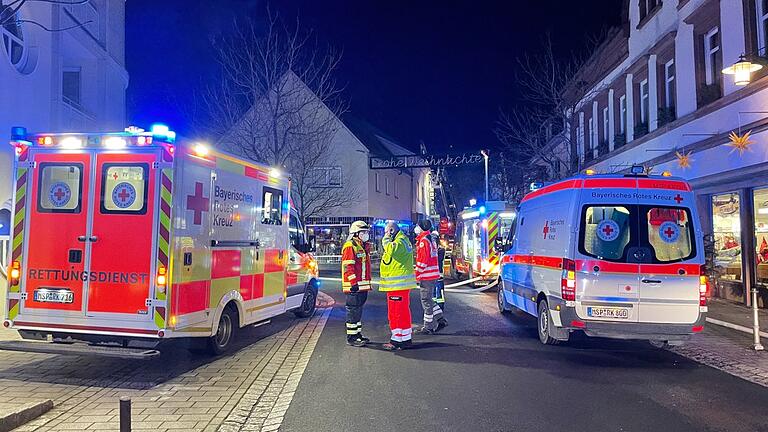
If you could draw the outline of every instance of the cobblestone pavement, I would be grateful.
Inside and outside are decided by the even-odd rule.
[[[144,361],[67,356],[0,351],[0,408],[47,399],[55,401],[54,409],[38,419],[14,430],[19,432],[76,430],[99,431],[119,431],[119,397],[131,396],[133,429],[162,431],[177,430],[191,431],[276,430],[279,426],[330,312],[325,309],[317,311],[309,320],[296,319],[290,313],[273,319],[271,324],[255,328],[245,328],[239,333],[237,351],[230,355],[216,358],[191,353],[181,344],[166,349],[158,358]]]
[[[672,351],[698,362],[723,371],[732,375],[763,386],[768,387],[768,352],[764,351],[758,352],[751,349],[752,343],[751,337],[734,330],[718,327],[714,325],[707,325],[705,332],[695,336],[687,343],[679,347],[673,347]]]

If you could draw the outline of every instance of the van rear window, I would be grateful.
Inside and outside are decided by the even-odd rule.
[[[109,163],[103,165],[102,180],[101,202],[100,209],[102,214],[145,214],[147,205],[147,194],[148,184],[147,180],[148,164],[144,163],[128,164],[113,164]]]
[[[661,207],[645,208],[647,237],[653,251],[655,259],[659,262],[671,262],[683,260],[692,256],[694,251],[693,230],[690,222],[689,209]]]
[[[609,260],[620,260],[624,256],[631,237],[631,221],[630,210],[623,206],[591,206],[586,208],[583,220],[584,220],[582,232],[583,237],[582,244],[583,252],[594,257]]]
[[[79,163],[53,163],[45,162],[40,164],[38,184],[38,211],[48,213],[79,213],[81,209],[82,173],[83,165]]]
[[[585,206],[582,212],[582,219],[579,239],[579,250],[582,254],[609,261],[666,263],[682,261],[694,257],[696,253],[690,210],[686,208],[642,205],[600,205],[598,206]]]

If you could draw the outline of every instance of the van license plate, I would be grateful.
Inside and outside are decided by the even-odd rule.
[[[599,307],[587,307],[587,314],[589,317],[602,318],[629,319],[629,310],[625,308]]]
[[[40,302],[59,303],[73,303],[74,299],[74,295],[72,291],[64,289],[38,289],[34,291],[34,301]]]

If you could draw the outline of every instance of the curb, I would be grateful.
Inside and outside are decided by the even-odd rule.
[[[49,399],[41,402],[24,405],[16,410],[0,417],[0,432],[8,432],[41,416],[53,408],[53,401]]]
[[[754,335],[753,329],[736,324],[707,317],[706,322],[716,325],[728,328],[742,332],[750,335]],[[760,336],[768,338],[768,333],[763,331],[759,331]]]
[[[326,294],[319,290],[316,303],[316,308],[322,309],[325,308],[332,308],[335,304],[335,300],[330,296]]]

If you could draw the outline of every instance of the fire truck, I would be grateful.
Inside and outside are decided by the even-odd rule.
[[[500,250],[507,233],[511,230],[516,215],[515,208],[502,201],[489,201],[483,204],[470,206],[458,213],[451,260],[451,278],[474,280],[473,285],[486,285],[497,280],[499,273]]]
[[[3,342],[0,349],[141,357],[157,355],[160,342],[177,338],[199,338],[215,355],[228,351],[241,327],[264,322],[289,310],[302,317],[313,315],[319,282],[317,263],[309,252],[303,228],[289,203],[290,179],[278,170],[229,155],[202,144],[176,143],[174,132],[158,124],[147,132],[133,127],[117,133],[28,135],[23,128],[14,128],[12,142],[15,149],[15,202],[9,282],[3,326],[17,330],[23,339],[42,340],[50,343],[25,341]]]

